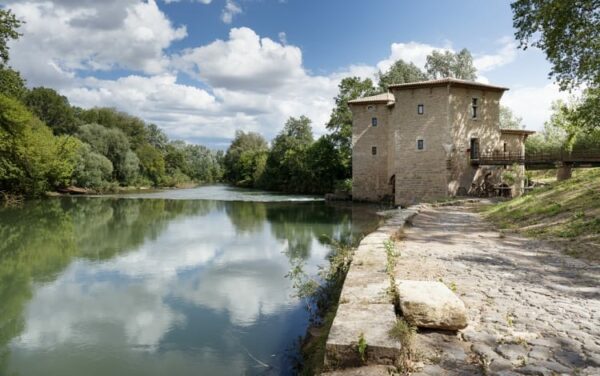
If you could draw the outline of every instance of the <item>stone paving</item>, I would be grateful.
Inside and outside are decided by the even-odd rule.
[[[591,265],[565,255],[542,242],[496,231],[468,206],[425,207],[413,220],[413,226],[405,230],[406,237],[399,245],[400,255],[396,270],[396,279],[442,281],[457,293],[468,308],[469,327],[457,333],[445,333],[437,331],[420,331],[415,342],[415,349],[419,353],[415,375],[600,375],[600,265]]]

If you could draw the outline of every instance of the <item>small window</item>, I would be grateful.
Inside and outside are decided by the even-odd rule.
[[[377,148],[378,147],[374,146],[372,148],[372,155],[377,155]]]
[[[374,116],[371,120],[371,123],[373,127],[376,127],[378,124],[378,119],[375,117]]]
[[[478,99],[476,98],[472,98],[472,118],[477,118],[478,116]]]
[[[418,104],[417,108],[417,112],[419,115],[423,115],[424,113],[424,105],[422,104]]]
[[[506,154],[507,150],[507,144],[505,141],[503,144],[503,150]]]
[[[417,139],[417,150],[424,150],[424,141],[423,139],[419,139],[418,141]]]

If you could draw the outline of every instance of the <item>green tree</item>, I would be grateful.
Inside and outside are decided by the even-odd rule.
[[[80,141],[76,161],[76,166],[73,175],[72,183],[76,186],[100,190],[104,190],[110,185],[110,181],[112,176],[113,168],[111,161],[102,155],[93,151],[91,146]]]
[[[167,136],[157,125],[153,124],[149,124],[147,127],[147,134],[146,132],[147,137],[146,142],[158,149],[164,151],[169,141]]]
[[[54,90],[49,88],[39,87],[31,90],[25,97],[24,101],[29,109],[58,135],[63,134],[72,134],[76,133],[78,126],[78,121],[75,116],[74,112],[67,98],[59,94]]]
[[[335,99],[335,106],[332,111],[330,119],[326,125],[327,129],[331,132],[332,140],[335,144],[341,156],[341,160],[345,171],[345,177],[351,177],[352,169],[351,161],[352,151],[352,114],[348,105],[348,101],[375,94],[376,90],[373,85],[373,82],[369,79],[361,79],[358,77],[349,77],[343,79],[339,85],[339,92]]]
[[[513,25],[516,30],[515,36],[523,50],[531,45],[540,49],[546,53],[547,58],[552,65],[550,75],[554,76],[562,89],[571,89],[582,83],[586,83],[590,86],[600,87],[600,3],[596,0],[517,0],[510,5],[513,11]]]
[[[19,38],[21,34],[19,34],[17,30],[21,25],[23,21],[18,20],[14,14],[12,13],[10,9],[0,9],[0,68],[4,68],[7,63],[9,59],[9,49],[8,44],[9,40],[14,40]]]
[[[47,190],[67,185],[70,181],[76,162],[77,143],[75,139],[65,136],[55,137],[50,129],[36,118],[17,100],[0,95],[0,190],[32,196],[38,195]]]
[[[344,165],[343,165],[340,154],[335,147],[335,143],[330,135],[326,135],[321,137],[311,145],[307,152],[308,167],[310,176],[310,185],[307,190],[311,193],[326,193],[333,192],[337,181],[344,179],[345,175]]]
[[[505,106],[500,105],[500,128],[507,129],[523,129],[524,127],[522,123],[522,118],[514,114],[510,108]]]
[[[439,79],[448,77],[466,80],[476,80],[476,69],[473,65],[473,59],[471,54],[467,49],[463,49],[457,53],[455,53],[448,51],[442,52],[435,50],[426,58],[426,64],[425,68],[430,79]]]
[[[92,108],[94,109],[84,110],[79,115],[84,123],[100,124],[108,128],[116,128],[122,131],[127,137],[132,149],[135,150],[142,145],[148,142],[148,130],[144,121],[136,117],[116,110],[112,108]]]
[[[407,63],[402,60],[398,60],[384,73],[378,71],[378,85],[381,92],[387,92],[389,85],[408,83],[427,80],[426,74],[413,63]]]
[[[27,89],[25,85],[25,80],[21,76],[19,72],[14,70],[10,68],[0,68],[0,93],[12,98],[23,100],[27,92]]]
[[[139,161],[136,155],[130,149],[130,145],[127,137],[120,129],[112,128],[107,128],[98,124],[87,124],[80,127],[77,134],[78,138],[87,143],[91,146],[93,151],[102,155],[109,159],[113,165],[113,179],[125,184],[131,184],[136,177],[139,169]]]
[[[595,87],[591,87],[584,90],[582,97],[576,107],[573,111],[571,117],[571,121],[577,125],[582,132],[593,133],[600,130],[600,86]]]
[[[165,179],[165,162],[163,156],[159,150],[150,144],[144,144],[137,151],[137,155],[139,159],[142,174],[151,180],[155,186],[159,186]]]
[[[307,152],[313,142],[313,138],[311,126],[311,120],[305,116],[301,116],[298,118],[290,117],[286,122],[283,129],[273,141],[273,144],[267,159],[265,171],[265,184],[267,188],[289,192],[304,192],[309,182],[310,174],[308,167],[308,163]]]
[[[224,157],[224,177],[227,181],[237,185],[250,186],[256,186],[259,180],[261,180],[265,165],[261,161],[265,159],[265,156],[268,151],[268,146],[266,141],[262,136],[257,133],[251,132],[236,131],[235,137],[230,146],[227,150]]]

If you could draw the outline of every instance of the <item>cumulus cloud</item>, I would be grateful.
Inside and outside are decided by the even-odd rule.
[[[185,26],[175,27],[159,8],[154,0],[143,1],[133,0],[118,1],[112,0],[100,3],[93,1],[57,0],[53,2],[32,1],[9,2],[8,5],[18,17],[26,21],[21,28],[23,35],[19,40],[11,43],[11,64],[19,69],[32,85],[49,85],[49,82],[61,87],[78,71],[105,71],[117,68],[126,69],[152,74],[164,72],[170,62],[164,51],[172,42],[184,38],[187,34]]]
[[[434,50],[453,51],[450,44],[438,47],[426,44],[415,42],[409,42],[407,43],[393,43],[391,46],[391,52],[389,57],[381,61],[376,65],[378,69],[384,72],[388,70],[396,60],[402,59],[407,62],[412,62],[418,67],[424,69],[427,55],[431,54]]]

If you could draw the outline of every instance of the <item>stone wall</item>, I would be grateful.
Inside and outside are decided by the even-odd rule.
[[[390,133],[391,133],[389,118],[390,110],[386,103],[374,103],[370,104],[355,104],[350,107],[353,115],[352,160],[353,187],[352,192],[353,200],[364,201],[379,201],[392,194],[393,188],[390,184],[389,163],[394,160],[388,153],[391,141]],[[372,126],[372,117],[377,118],[377,126]],[[373,146],[377,148],[376,154],[371,153]]]
[[[447,196],[447,154],[446,150],[450,139],[450,127],[448,121],[448,87],[435,87],[406,90],[394,90],[396,103],[390,117],[390,121],[394,128],[396,186],[395,203],[399,205],[406,206],[422,200]],[[424,150],[418,150],[416,142],[421,139],[424,143]],[[421,103],[424,107],[424,114],[418,114],[417,108]]]

